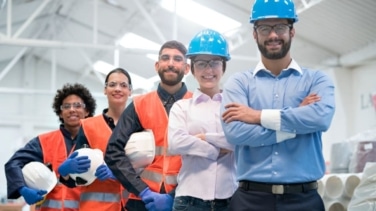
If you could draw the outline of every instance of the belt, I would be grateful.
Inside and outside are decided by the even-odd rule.
[[[190,203],[194,205],[198,205],[211,207],[216,205],[217,206],[226,206],[230,203],[231,199],[231,198],[226,199],[222,199],[206,200],[198,199],[200,198],[189,197],[190,199]]]
[[[247,191],[257,191],[278,194],[299,193],[306,192],[310,190],[317,189],[318,185],[316,181],[312,182],[304,183],[296,184],[298,183],[290,184],[272,184],[255,182],[247,181],[240,181],[239,183],[239,187]]]

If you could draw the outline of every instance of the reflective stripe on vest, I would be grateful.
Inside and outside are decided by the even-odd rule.
[[[93,192],[87,192],[85,193],[81,193],[80,200],[83,201],[90,201],[107,202],[119,202],[120,200],[120,194],[109,193]]]
[[[161,174],[151,171],[150,171],[147,169],[146,169],[141,173],[140,177],[145,179],[156,182],[160,182],[162,180],[163,176]],[[167,175],[166,174],[165,179],[166,184],[173,185],[177,185],[177,176],[173,175]]]
[[[155,156],[162,155],[164,154],[164,151],[165,147],[157,146],[156,145],[155,152]]]
[[[91,184],[81,188],[80,206],[80,210],[121,210],[124,203],[127,199],[122,198],[123,189],[120,183],[116,180],[106,180],[104,181],[96,180]],[[81,120],[82,126],[83,129],[88,142],[91,148],[95,148],[99,149],[103,152],[107,151],[106,150],[107,144],[112,132],[111,128],[109,126],[105,120],[102,114],[91,118]]]
[[[156,146],[155,151],[155,156],[160,156],[165,154],[165,150],[166,148],[162,146]],[[175,155],[177,154],[172,154],[168,152],[170,151],[166,150],[166,155],[168,156]]]
[[[54,171],[59,179],[58,171],[57,169],[67,158],[67,148],[65,144],[64,136],[60,130],[55,130],[38,136],[41,146],[43,154],[44,163],[51,163]],[[72,211],[78,211],[79,206],[78,205],[80,190],[78,187],[74,188],[69,188],[59,182],[45,197],[45,201],[41,204],[40,209],[42,211],[46,211],[65,210],[69,209]]]
[[[40,207],[45,208],[59,209],[62,210],[63,208],[62,203],[63,202],[59,200],[47,199],[46,199]],[[65,200],[64,203],[64,208],[78,209],[79,205],[77,201],[71,200]]]
[[[154,161],[144,169],[140,176],[142,180],[146,183],[151,190],[159,192],[163,184],[164,186],[164,191],[169,192],[175,188],[177,184],[177,177],[181,164],[180,156],[171,156],[168,152],[167,130],[168,120],[168,116],[164,107],[158,95],[157,91],[154,91],[147,94],[135,97],[133,102],[142,127],[146,129],[150,129],[153,131],[155,139],[156,152]],[[140,198],[134,194],[131,193],[129,198],[141,200]],[[193,97],[191,92],[187,92],[183,98]],[[149,105],[153,102],[153,106]]]

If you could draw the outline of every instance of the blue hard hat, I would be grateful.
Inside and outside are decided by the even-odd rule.
[[[295,6],[293,0],[255,0],[253,6],[250,17],[250,23],[253,23],[258,20],[273,18],[286,19],[290,19],[294,22],[298,22],[298,18],[296,13]]]
[[[226,40],[223,35],[222,36],[219,32],[209,29],[205,29],[196,34],[190,42],[186,56],[189,58],[193,56],[200,55],[211,55],[223,57],[226,61],[230,60],[230,56],[229,51],[228,44]]]

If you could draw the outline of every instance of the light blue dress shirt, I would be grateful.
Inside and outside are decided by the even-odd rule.
[[[224,135],[220,120],[220,108],[222,97],[220,93],[214,95],[212,99],[207,95],[203,94],[200,90],[196,90],[191,99],[183,99],[175,102],[170,111],[168,129],[168,148],[170,154],[180,154],[182,157],[182,165],[178,177],[178,184],[175,196],[189,196],[205,200],[224,199],[231,197],[237,187],[235,172],[234,146],[227,142]],[[194,136],[201,133],[205,135],[206,141],[200,139]],[[230,152],[224,154],[220,153],[220,148],[230,150]]]
[[[252,70],[234,74],[224,85],[221,115],[224,111],[224,106],[232,102],[239,103],[261,111],[261,124],[249,124],[239,121],[235,121],[228,123],[221,122],[228,142],[236,146],[235,153],[237,168],[237,180],[245,180],[277,184],[286,183],[299,183],[318,180],[325,174],[325,163],[322,152],[322,142],[321,138],[322,132],[329,128],[335,109],[334,86],[330,78],[321,71],[300,68],[293,59],[288,68],[284,70],[277,76],[268,71],[261,62]],[[305,106],[298,107],[305,97],[314,92],[321,97],[321,101]]]

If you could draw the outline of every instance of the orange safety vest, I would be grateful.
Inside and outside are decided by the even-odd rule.
[[[59,182],[52,191],[46,195],[44,202],[39,206],[38,205],[38,210],[43,211],[78,211],[79,199],[80,192],[79,188],[69,188]],[[44,163],[51,163],[54,171],[59,181],[59,175],[57,170],[60,165],[67,159],[67,150],[62,132],[60,130],[56,130],[51,132],[40,135],[39,134],[39,138],[43,154]]]
[[[83,210],[91,211],[92,210],[101,210],[118,211],[122,209],[122,203],[124,206],[128,198],[128,193],[117,180],[109,179],[104,181],[96,180],[90,185],[81,187],[81,194],[79,207],[80,211]],[[111,128],[108,125],[102,115],[99,115],[94,117],[81,120],[81,125],[84,131],[88,141],[91,148],[96,149],[100,149],[104,153],[106,150],[107,144],[112,132]]]
[[[164,188],[167,193],[173,190],[177,185],[177,176],[181,166],[181,157],[177,155],[170,155],[167,150],[168,150],[167,130],[168,122],[168,116],[162,103],[156,91],[134,98],[134,105],[141,124],[143,128],[152,130],[154,135],[156,148],[155,154],[155,158],[151,164],[144,169],[140,176],[143,181],[147,184],[152,191],[159,192],[161,188],[162,184],[164,184]],[[141,200],[140,198],[134,194],[130,193],[129,198]],[[192,97],[192,92],[187,92],[183,98],[188,98]]]

